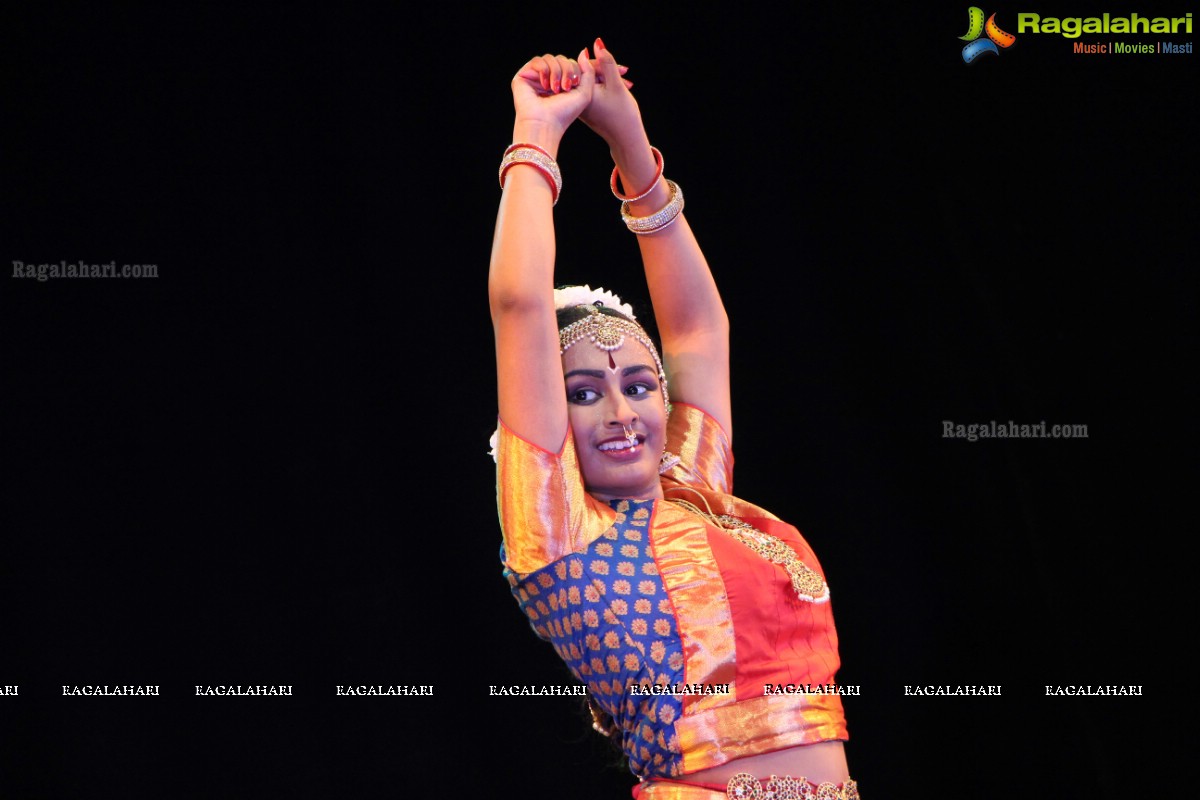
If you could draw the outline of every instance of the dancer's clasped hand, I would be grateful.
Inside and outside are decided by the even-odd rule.
[[[582,117],[586,124],[611,143],[612,131],[630,119],[630,108],[634,119],[640,121],[636,104],[628,90],[633,84],[622,77],[628,68],[617,64],[598,38],[595,43],[597,56],[592,59],[586,47],[574,58],[549,53],[532,58],[517,71],[511,83],[516,114],[515,131],[535,131],[557,142],[574,119]]]

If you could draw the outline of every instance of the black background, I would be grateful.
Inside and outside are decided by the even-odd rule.
[[[1010,50],[962,63],[966,7],[892,7],[886,15],[848,7],[583,9],[560,6],[475,10],[440,4],[417,10],[39,6],[5,20],[2,261],[156,263],[154,280],[3,280],[4,499],[2,684],[19,684],[19,697],[0,697],[4,797],[402,797],[420,787],[446,797],[524,789],[529,797],[624,798],[633,782],[571,698],[490,698],[489,684],[568,684],[568,671],[530,631],[499,574],[493,467],[485,443],[495,423],[495,380],[485,278],[497,200],[496,165],[511,136],[510,75],[535,52],[577,52],[599,34],[630,71],[650,136],[688,197],[687,213],[718,279],[732,320],[739,494],[795,522],[819,553],[833,588],[847,686],[850,767],[870,798],[916,797],[943,780],[961,797],[990,798],[1044,784],[1063,797],[1114,797],[1152,775],[1167,730],[1154,720],[1187,690],[1166,672],[1177,658],[1166,624],[1186,624],[1173,544],[1188,527],[1180,500],[1194,483],[1195,231],[1195,55],[1075,56],[1062,36],[1022,34]],[[559,280],[611,287],[647,311],[636,248],[605,185],[611,165],[602,142],[581,125],[570,129],[559,154],[566,187],[556,211]],[[942,438],[942,422],[1086,423],[1088,439],[967,441]],[[161,684],[160,698],[62,698],[62,684]],[[294,684],[292,698],[195,698],[194,684]],[[336,698],[335,684],[434,684],[434,697]],[[1139,684],[1144,697],[1046,698],[1044,684]],[[909,684],[1002,684],[1000,697],[904,697]],[[1120,8],[1000,8],[998,23],[1015,33],[1015,11],[1084,16]],[[1088,40],[1192,40],[1148,35]]]

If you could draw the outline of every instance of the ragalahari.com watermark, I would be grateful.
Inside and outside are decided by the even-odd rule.
[[[834,683],[818,684],[798,684],[792,683],[764,684],[763,696],[778,695],[807,694],[820,695],[851,695],[856,696],[861,695],[861,685],[843,685]]]
[[[12,260],[12,278],[37,280],[43,282],[53,279],[137,279],[158,277],[158,264],[118,264],[115,260],[102,263],[91,263],[83,261],[65,261],[42,263],[30,263]]]
[[[336,696],[432,696],[434,692],[434,685],[336,685]]]
[[[293,685],[195,685],[195,696],[202,696],[240,697],[263,696],[293,696]]]
[[[1143,696],[1143,685],[1045,685],[1045,696]]]
[[[903,696],[1002,696],[1002,685],[904,685]]]
[[[62,696],[160,696],[160,685],[62,685]]]
[[[1045,420],[1031,424],[1019,424],[1011,420],[1007,422],[998,422],[994,420],[984,423],[963,424],[948,420],[942,420],[942,438],[964,439],[973,442],[983,439],[1085,439],[1089,436],[1087,424],[1060,424],[1048,425]]]
[[[559,685],[488,685],[488,696],[569,696],[586,697],[588,693],[588,686],[581,684]]]

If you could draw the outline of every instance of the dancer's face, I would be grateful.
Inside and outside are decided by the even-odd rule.
[[[655,361],[645,346],[628,336],[623,346],[611,354],[617,370],[610,368],[609,353],[582,341],[569,348],[563,357],[569,416],[586,490],[600,500],[662,498],[658,469],[665,445],[666,421],[665,405]],[[631,429],[637,442],[631,446],[627,434]]]

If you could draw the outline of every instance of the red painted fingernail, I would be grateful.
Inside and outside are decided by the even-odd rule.
[[[633,83],[633,82],[626,79],[624,82],[626,88],[632,88],[634,84]]]
[[[606,49],[603,42],[601,38],[597,37],[595,41],[596,46],[598,50],[602,49]]]

